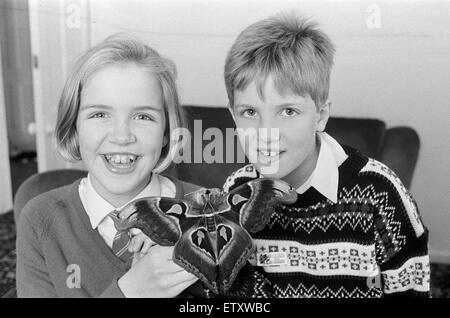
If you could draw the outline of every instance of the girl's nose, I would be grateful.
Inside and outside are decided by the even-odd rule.
[[[125,145],[136,141],[136,137],[135,135],[130,128],[130,126],[128,122],[116,122],[111,132],[110,137],[110,141],[117,144],[121,145]]]

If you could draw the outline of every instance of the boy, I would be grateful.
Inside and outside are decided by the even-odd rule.
[[[257,252],[252,264],[261,266],[272,286],[273,297],[429,297],[429,280],[428,233],[419,216],[415,202],[396,175],[387,167],[349,147],[341,145],[324,131],[330,112],[330,102],[328,98],[330,76],[335,48],[329,38],[313,23],[292,15],[277,15],[248,26],[237,38],[227,55],[224,74],[230,109],[238,129],[240,141],[251,164],[235,172],[226,182],[225,191],[243,182],[263,176],[282,179],[296,188],[299,195],[296,203],[276,210],[265,229],[254,235]],[[246,138],[253,129],[257,138]]]

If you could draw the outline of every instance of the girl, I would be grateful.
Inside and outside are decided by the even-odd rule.
[[[175,297],[196,281],[196,277],[172,262],[173,247],[150,246],[147,239],[141,257],[130,266],[130,259],[126,250],[131,237],[117,233],[110,214],[134,199],[147,196],[164,196],[181,197],[199,187],[158,174],[171,164],[171,153],[176,153],[177,141],[171,141],[170,132],[182,126],[182,120],[174,78],[174,68],[171,62],[161,57],[157,52],[133,38],[119,34],[109,38],[83,54],[65,85],[59,105],[56,129],[56,138],[59,152],[68,160],[81,160],[88,171],[88,176],[71,184],[40,195],[29,202],[23,210],[19,221],[17,243],[17,290],[20,297]],[[140,239],[130,249],[136,253],[144,240]]]

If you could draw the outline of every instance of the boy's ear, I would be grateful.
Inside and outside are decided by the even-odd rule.
[[[319,118],[317,124],[317,129],[315,129],[319,132],[323,132],[325,130],[330,114],[331,101],[330,100],[326,100],[326,102],[322,105],[318,111]]]

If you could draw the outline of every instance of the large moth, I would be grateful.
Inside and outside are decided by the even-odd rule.
[[[253,233],[262,230],[269,220],[276,206],[280,204],[290,204],[296,201],[297,197],[296,191],[286,183],[280,180],[262,178],[247,182],[233,189],[228,193],[216,188],[210,189],[203,189],[187,194],[181,199],[162,197],[149,197],[136,200],[121,209],[114,220],[117,231],[123,231],[133,228],[139,228],[156,243],[165,246],[174,246],[173,261],[196,276],[212,291],[217,294],[225,294],[232,284],[240,270],[245,264],[255,248],[249,232]]]

